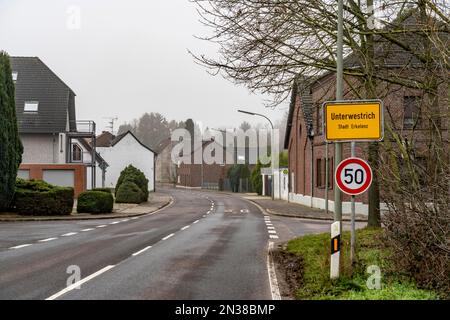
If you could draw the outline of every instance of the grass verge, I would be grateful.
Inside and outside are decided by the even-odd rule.
[[[382,229],[373,229],[367,228],[358,230],[356,234],[357,244],[357,263],[352,267],[349,260],[350,232],[344,232],[342,236],[341,257],[341,278],[331,281],[329,277],[330,251],[330,233],[303,236],[290,241],[285,247],[275,255],[275,259],[278,263],[287,283],[291,287],[291,291],[296,299],[358,299],[391,300],[398,299],[409,300],[438,299],[438,295],[434,292],[420,289],[407,276],[392,272],[389,263],[389,251],[381,242]],[[381,276],[379,289],[369,289],[370,284],[376,285],[376,277],[373,271],[379,268]],[[376,266],[372,268],[372,272],[368,272],[369,266]]]

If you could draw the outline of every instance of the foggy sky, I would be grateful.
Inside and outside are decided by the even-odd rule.
[[[118,124],[137,118],[145,112],[160,112],[169,119],[184,120],[190,117],[210,127],[235,127],[245,120],[251,123],[264,122],[261,118],[243,115],[236,112],[237,107],[266,114],[274,121],[281,118],[287,107],[287,103],[275,110],[265,108],[263,104],[268,97],[250,94],[245,87],[235,85],[219,76],[214,77],[206,73],[205,69],[195,63],[187,50],[199,53],[215,54],[216,48],[210,44],[194,38],[194,35],[203,35],[209,32],[200,24],[194,5],[187,0],[38,0],[0,0],[0,49],[7,51],[12,56],[39,56],[76,94],[77,119],[91,119],[97,122],[98,131],[105,129],[108,120],[104,117],[118,116]],[[80,25],[73,24],[73,8],[80,8]]]

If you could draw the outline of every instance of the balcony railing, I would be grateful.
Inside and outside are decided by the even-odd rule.
[[[96,125],[94,121],[90,120],[78,120],[76,121],[72,121],[71,120],[69,128],[70,126],[69,134],[70,134],[74,136],[90,136],[95,135],[96,129]]]

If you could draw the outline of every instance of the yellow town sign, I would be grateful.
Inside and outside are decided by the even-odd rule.
[[[384,129],[383,106],[381,100],[367,100],[363,101],[344,101],[340,102],[330,101],[323,104],[325,135],[326,141],[383,141]]]

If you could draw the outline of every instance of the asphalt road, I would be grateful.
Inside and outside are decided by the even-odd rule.
[[[0,223],[0,299],[218,299],[271,299],[271,294],[266,263],[268,235],[262,214],[253,204],[234,196],[209,192],[169,189],[175,203],[153,214],[130,219],[81,221]],[[72,284],[78,267],[81,272],[81,278],[85,280],[80,289],[67,288],[67,283]]]

